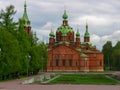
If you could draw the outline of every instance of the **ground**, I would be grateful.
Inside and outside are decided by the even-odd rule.
[[[0,90],[120,90],[120,85],[58,85],[60,84],[54,85],[34,85],[36,84],[30,85],[32,84],[28,85],[23,85],[20,83],[24,80],[22,79],[16,79],[18,80],[14,80],[5,82],[0,82]],[[116,72],[119,73],[120,73],[120,72]]]

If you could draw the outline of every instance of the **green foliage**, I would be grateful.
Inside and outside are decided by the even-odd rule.
[[[0,63],[3,63],[0,65],[4,68],[2,69],[0,69],[0,70],[4,70],[0,73],[2,74],[6,74],[4,75],[18,71],[20,69],[19,60],[20,59],[21,59],[20,53],[21,54],[19,47],[19,45],[17,39],[15,39],[15,37],[10,33],[5,30],[0,30],[0,35],[1,33],[0,38],[0,47],[1,49],[0,56],[1,54],[0,58],[1,62]],[[18,68],[15,68],[16,67]]]
[[[48,83],[51,84],[119,84],[119,82],[118,82],[115,80],[114,80],[103,74],[80,74],[82,75],[78,74],[64,74],[66,75],[62,75],[54,80]]]
[[[15,21],[13,21],[13,17],[16,12],[13,5],[11,5],[7,7],[5,11],[3,10],[0,11],[0,51],[0,81],[1,79],[3,80],[11,78],[17,78],[21,75],[28,75],[37,74],[39,70],[45,69],[45,68],[47,64],[47,46],[43,42],[39,43],[37,43],[38,38],[37,40],[36,34],[31,33],[31,35],[27,35],[25,30],[20,20],[19,23],[19,28]]]
[[[5,11],[3,10],[0,11],[0,25],[3,25],[1,26],[7,30],[11,31],[11,30],[15,29],[17,22],[16,24],[13,20],[13,15],[17,12],[14,10],[14,6],[13,5],[9,5],[11,6],[6,7]]]
[[[112,43],[111,41],[107,41],[106,44],[104,44],[102,51],[104,55],[104,61],[105,67],[106,69],[115,70],[120,70],[120,42],[119,40],[113,48]]]
[[[120,70],[120,41],[118,41],[115,46],[114,48],[113,46],[112,56],[111,54],[112,62],[113,70]]]
[[[112,48],[112,42],[111,41],[107,41],[106,44],[103,45],[103,47],[102,51],[104,55],[104,64],[106,69],[110,69],[111,63],[112,59],[111,61]]]

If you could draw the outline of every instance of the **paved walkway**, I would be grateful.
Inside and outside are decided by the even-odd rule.
[[[0,82],[0,90],[120,90],[120,85],[36,85],[34,84],[30,85],[32,84],[28,85],[24,85],[20,84],[23,80],[24,79],[16,79],[18,80],[14,80],[5,82]]]

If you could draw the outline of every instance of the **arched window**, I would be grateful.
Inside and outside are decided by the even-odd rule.
[[[69,61],[69,65],[71,68],[72,64],[72,59],[70,59]]]
[[[71,38],[69,34],[68,39],[70,42],[70,38]]]
[[[58,34],[57,36],[57,40],[59,41],[60,40],[60,36]]]
[[[65,66],[65,60],[63,58],[62,62],[62,66]]]
[[[56,59],[56,66],[59,66],[59,59]]]
[[[102,61],[100,59],[100,66],[102,66]]]
[[[76,67],[78,65],[76,60]]]
[[[50,62],[50,67],[52,67],[52,62]]]

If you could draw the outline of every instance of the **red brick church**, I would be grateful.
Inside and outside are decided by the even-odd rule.
[[[49,38],[48,55],[49,60],[48,61],[47,71],[102,71],[104,70],[103,66],[104,67],[103,53],[101,53],[95,46],[94,47],[90,41],[90,35],[88,31],[88,26],[86,23],[86,30],[84,36],[84,42],[81,42],[80,33],[78,29],[76,33],[75,33],[72,27],[69,26],[68,21],[68,16],[66,12],[67,11],[64,11],[63,18],[63,22],[61,26],[57,28],[56,33],[56,35],[54,35],[54,31],[53,33],[52,29],[49,35],[50,36]]]

